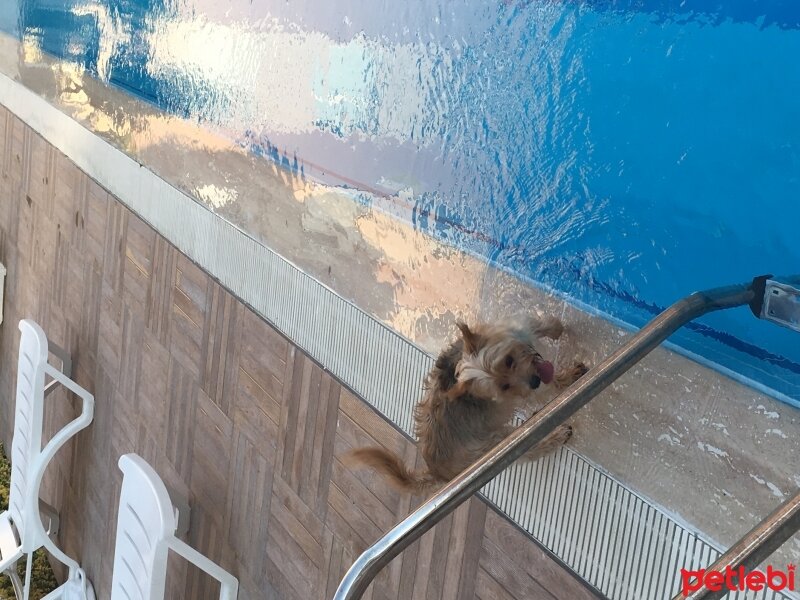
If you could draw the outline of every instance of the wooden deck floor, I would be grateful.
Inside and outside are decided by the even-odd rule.
[[[148,460],[171,487],[187,495],[192,508],[189,542],[235,574],[241,582],[240,599],[282,598],[304,600],[330,598],[345,570],[364,548],[404,516],[419,500],[398,496],[368,472],[350,472],[339,457],[354,445],[379,444],[417,461],[416,446],[329,375],[5,109],[0,106],[0,259],[7,267],[5,321],[0,329],[1,438],[9,448],[12,425],[19,318],[37,319],[51,339],[72,351],[75,378],[97,396],[95,422],[60,454],[46,477],[42,496],[62,512],[61,547],[82,561],[101,599],[109,597],[117,505],[122,477],[116,465],[119,455],[135,451]],[[480,500],[472,499],[390,565],[365,597],[379,599],[579,599],[593,596],[531,540]],[[170,598],[212,598],[215,584],[175,558],[170,571]],[[46,418],[51,433],[75,412],[70,400],[60,393],[54,397]]]

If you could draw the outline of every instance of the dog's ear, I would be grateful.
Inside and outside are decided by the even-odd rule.
[[[461,321],[456,323],[461,332],[464,344],[464,354],[474,354],[478,348],[479,342],[479,336],[470,330],[467,324]]]

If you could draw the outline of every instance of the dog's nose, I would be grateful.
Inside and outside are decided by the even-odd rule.
[[[529,386],[533,389],[537,389],[541,382],[541,380],[538,376],[534,375],[530,378],[529,382]]]

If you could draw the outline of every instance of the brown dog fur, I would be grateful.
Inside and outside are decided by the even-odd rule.
[[[369,466],[381,473],[393,487],[403,492],[424,493],[452,479],[506,437],[514,428],[511,422],[516,412],[543,400],[538,385],[551,379],[556,388],[568,387],[588,370],[582,363],[576,363],[567,370],[554,374],[552,365],[543,359],[534,346],[542,336],[558,340],[564,330],[560,320],[553,318],[526,317],[495,324],[470,327],[460,322],[461,338],[442,351],[425,381],[423,398],[415,409],[415,432],[427,469],[415,470],[408,468],[399,456],[379,447],[360,448],[350,452],[345,461],[352,466]],[[531,461],[565,443],[572,434],[572,427],[561,425],[524,456]]]

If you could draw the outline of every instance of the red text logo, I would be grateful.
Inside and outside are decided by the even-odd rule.
[[[791,564],[784,570],[776,569],[769,565],[765,571],[754,570],[747,572],[742,565],[737,569],[731,569],[728,565],[724,571],[699,569],[694,571],[681,569],[681,577],[682,593],[686,595],[704,588],[710,591],[760,591],[766,588],[775,591],[793,591],[797,589],[795,581],[795,565]]]

